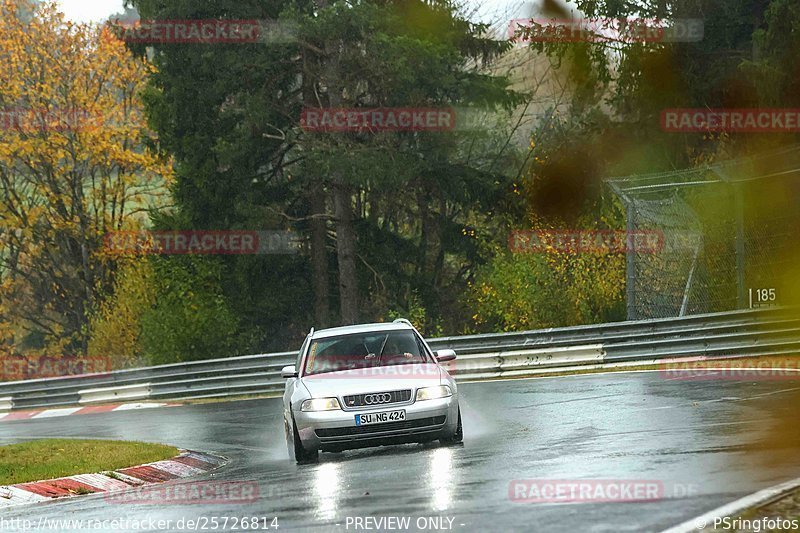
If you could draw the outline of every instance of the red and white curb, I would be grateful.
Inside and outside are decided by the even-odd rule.
[[[155,484],[198,475],[218,468],[228,461],[223,457],[197,452],[182,450],[180,454],[172,459],[96,474],[83,474],[42,481],[25,483],[8,486],[0,486],[0,508],[41,502],[59,498],[98,493],[113,493],[150,484]]]
[[[74,415],[80,415],[109,412],[152,408],[165,407],[174,407],[182,404],[148,403],[126,403],[124,404],[118,404],[63,408],[43,410],[23,411],[15,411],[4,413],[0,413],[0,422],[19,420],[59,417]]]

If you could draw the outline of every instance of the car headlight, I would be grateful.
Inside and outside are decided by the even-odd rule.
[[[337,410],[341,409],[340,405],[337,398],[317,398],[305,400],[301,405],[301,411],[305,412],[312,411],[322,411]]]
[[[452,392],[449,386],[445,385],[440,385],[442,386],[429,387],[418,389],[416,395],[416,401],[424,400],[437,399],[451,396]]]

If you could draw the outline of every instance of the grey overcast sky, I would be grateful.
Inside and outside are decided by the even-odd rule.
[[[59,4],[68,18],[77,22],[100,22],[105,20],[112,14],[122,12],[123,0],[59,0]],[[477,6],[478,19],[488,22],[496,22],[516,17],[530,16],[529,9],[524,6],[538,3],[538,0],[468,0],[470,4]]]

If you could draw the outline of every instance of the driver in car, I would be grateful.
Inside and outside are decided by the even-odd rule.
[[[425,362],[418,352],[418,347],[406,336],[398,336],[390,334],[384,349],[384,356],[385,364],[417,364]]]

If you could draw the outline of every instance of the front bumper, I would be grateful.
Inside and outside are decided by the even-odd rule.
[[[444,398],[404,404],[386,405],[379,408],[370,408],[316,412],[294,411],[295,423],[305,449],[339,450],[400,443],[430,441],[454,433],[457,427],[458,409],[457,395]],[[390,422],[372,425],[355,426],[355,415],[368,413],[401,410],[406,410],[406,420],[401,422]]]

